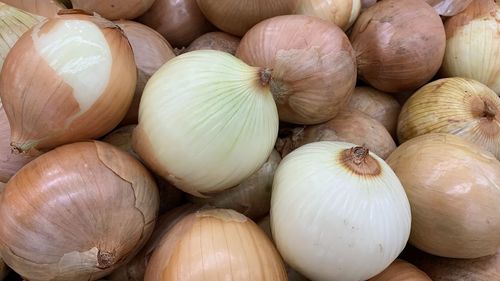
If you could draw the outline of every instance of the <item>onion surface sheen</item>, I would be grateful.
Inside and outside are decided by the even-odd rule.
[[[473,1],[474,0],[426,0],[426,2],[434,8],[439,15],[446,16],[453,16],[461,12],[469,6]]]

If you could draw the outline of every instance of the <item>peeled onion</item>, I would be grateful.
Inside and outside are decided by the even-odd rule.
[[[383,272],[372,278],[367,281],[434,281],[428,277],[425,273],[413,265],[403,260],[397,259],[387,268]]]
[[[190,44],[186,51],[187,52],[198,50],[217,50],[226,52],[234,55],[240,42],[240,38],[223,32],[209,32],[199,37]]]
[[[6,4],[29,13],[45,17],[49,17],[49,18],[57,16],[58,12],[63,9],[68,8],[59,1],[55,0],[2,0],[1,5]]]
[[[354,52],[345,33],[332,23],[314,17],[299,15],[290,15],[271,18],[259,23],[250,30],[242,39],[235,55],[250,65],[270,68],[274,70],[271,74],[270,88],[278,107],[280,119],[286,122],[301,124],[317,124],[332,119],[347,102],[354,89],[356,81],[356,65]]]
[[[11,146],[21,152],[49,149],[63,144],[85,139],[97,138],[112,130],[123,118],[132,100],[136,82],[136,72],[133,54],[127,39],[115,24],[100,17],[80,14],[65,14],[38,24],[22,36],[9,53],[4,63],[0,78],[0,94],[11,128]]]
[[[136,160],[126,153],[108,144],[100,142],[81,142],[62,146],[42,155],[21,169],[8,183],[0,199],[0,253],[6,263],[15,271],[29,281],[96,280],[106,275],[132,258],[146,242],[153,230],[159,203],[157,188],[153,179],[145,168]]]
[[[500,205],[500,163],[492,154],[469,142],[457,136],[446,134],[426,134],[407,141],[397,148],[389,157],[387,161],[402,182],[411,204],[413,221],[411,230],[410,243],[416,247],[429,253],[445,257],[460,258],[475,258],[494,254],[500,246]]]
[[[147,11],[151,6],[155,0],[71,0],[73,7],[77,9],[82,9],[91,12],[95,12],[104,17],[110,20],[129,19],[133,19],[141,15]]]
[[[394,93],[416,89],[430,80],[439,69],[444,55],[446,43],[446,37],[442,21],[435,11],[428,4],[421,0],[384,0],[376,3],[361,14],[354,25],[350,37],[354,49],[357,55],[358,76],[378,90]]]
[[[492,0],[475,0],[461,13],[454,16],[445,22],[445,28],[447,37],[446,50],[442,67],[442,74],[447,77],[452,77],[456,76],[474,79],[486,85],[500,95],[500,51],[500,34],[498,31],[500,28],[500,3]]]
[[[426,2],[434,8],[439,15],[448,16],[453,16],[461,12],[469,6],[473,1],[474,0],[426,0]]]
[[[296,6],[294,11],[296,14],[300,14],[314,16],[327,20],[335,24],[344,30],[349,29],[351,25],[356,21],[361,9],[361,1],[359,0],[295,0]]]
[[[272,233],[280,254],[290,266],[308,278],[314,280],[366,280],[381,272],[394,261],[406,245],[410,231],[411,217],[409,204],[403,188],[395,174],[383,160],[363,147],[356,147],[349,143],[325,141],[308,144],[297,149],[284,158],[277,169],[274,180],[270,214]]]

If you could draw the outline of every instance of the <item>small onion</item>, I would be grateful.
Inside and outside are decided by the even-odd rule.
[[[133,19],[141,15],[147,11],[152,5],[155,0],[71,0],[73,7],[77,9],[82,9],[91,12],[95,12],[104,17],[110,20],[129,19]]]
[[[169,43],[159,33],[145,25],[131,21],[117,21],[116,23],[124,32],[130,43],[134,53],[134,57],[137,68],[137,81],[134,98],[130,107],[125,117],[122,121],[122,124],[137,124],[138,112],[141,97],[146,84],[149,79],[165,62],[175,57],[173,50]]]
[[[0,199],[0,253],[6,263],[15,271],[29,281],[97,280],[132,258],[146,242],[153,230],[159,203],[158,192],[153,179],[143,165],[128,154],[108,144],[100,142],[82,142],[62,146],[42,155],[21,169],[8,183]]]
[[[439,15],[448,16],[453,16],[461,12],[467,8],[473,1],[474,0],[426,0],[426,2],[434,8]]]
[[[190,44],[186,51],[187,52],[198,50],[217,50],[226,52],[234,55],[240,42],[240,38],[223,32],[209,32],[199,37]]]
[[[213,29],[212,25],[208,21],[200,10],[195,0],[155,0],[151,8],[139,18],[136,20],[156,30],[167,39],[169,43],[176,47],[186,47],[194,40],[203,34]]]
[[[271,229],[278,249],[286,262],[297,271],[312,280],[366,280],[381,272],[394,261],[406,245],[410,231],[411,220],[410,207],[404,190],[395,174],[383,160],[365,148],[342,142],[316,142],[301,147],[286,156],[279,165],[274,178],[271,206]]]
[[[411,205],[413,220],[410,239],[410,243],[416,247],[429,253],[445,257],[460,258],[475,258],[494,254],[500,246],[500,204],[500,163],[492,154],[469,142],[457,136],[446,134],[426,134],[410,140],[398,147],[389,157],[387,161],[399,178],[404,186]]]
[[[349,29],[351,25],[356,21],[361,9],[361,1],[359,0],[295,0],[296,2],[294,13],[299,14],[314,16],[327,20],[335,24],[344,30]]]
[[[252,219],[258,219],[265,215],[269,212],[270,206],[272,184],[275,171],[281,159],[279,154],[275,149],[261,168],[237,186],[208,198],[200,198],[192,196],[188,200],[196,203],[205,204],[219,208],[233,209],[246,216]]]
[[[457,135],[474,143],[491,152],[500,160],[500,98],[492,90],[475,80],[455,77],[442,79],[429,83],[417,91],[403,106],[398,123],[398,138],[401,143],[418,136],[428,133],[447,133]]]
[[[332,23],[313,17],[301,15],[290,15],[277,17],[263,21],[252,28],[243,38],[237,50],[236,56],[251,65],[272,68],[270,87],[278,107],[280,119],[287,122],[301,124],[315,124],[327,121],[334,117],[347,102],[354,89],[356,81],[356,65],[354,52],[347,37],[343,31]]]
[[[353,27],[350,38],[357,55],[358,74],[362,80],[367,82],[372,86],[382,91],[394,93],[416,89],[430,80],[439,70],[444,55],[446,43],[446,37],[442,21],[435,11],[428,4],[421,0],[385,0],[376,3],[361,14]]]
[[[11,142],[13,147],[20,152],[27,152],[33,149],[49,149],[66,143],[99,137],[113,129],[123,118],[132,100],[136,81],[136,70],[132,50],[127,39],[116,25],[100,17],[80,14],[64,14],[57,18],[50,19],[35,26],[21,37],[9,53],[4,63],[0,78],[0,94],[12,131]],[[73,9],[68,13],[76,13]]]
[[[383,272],[372,278],[367,281],[434,281],[428,277],[425,273],[413,265],[403,260],[397,259],[387,268]]]
[[[3,5],[4,3],[11,6],[29,13],[49,18],[57,16],[58,12],[63,9],[68,8],[59,1],[53,0],[2,0],[1,4]],[[3,15],[2,18],[3,21]]]
[[[164,235],[155,251],[152,255],[147,267],[144,281],[197,280],[236,280],[240,281],[271,280],[279,281],[287,279],[286,273],[283,262],[272,242],[256,224],[243,215],[228,209],[209,209],[198,211],[183,218]]]
[[[474,79],[486,85],[500,95],[500,20],[500,3],[492,0],[476,0],[471,3],[466,10],[446,21],[445,28],[447,37],[446,50],[442,67],[442,74],[446,77],[460,76]]]
[[[151,169],[180,189],[195,196],[206,197],[237,185],[261,167],[273,149],[278,133],[278,116],[276,107],[268,86],[269,70],[247,65],[233,56],[224,52],[211,50],[199,50],[180,55],[166,63],[148,82],[141,101],[139,112],[139,123],[134,132],[133,148]]]

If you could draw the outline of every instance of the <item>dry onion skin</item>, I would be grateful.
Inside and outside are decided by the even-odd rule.
[[[29,281],[97,280],[132,258],[146,242],[153,230],[157,214],[159,201],[157,188],[153,179],[141,163],[126,153],[106,143],[94,141],[75,143],[62,146],[42,155],[21,169],[8,183],[0,199],[0,253],[6,263],[15,271]]]
[[[434,281],[431,279],[422,271],[413,265],[403,260],[397,259],[387,268],[383,272],[372,278],[367,281]]]
[[[0,4],[6,4],[29,13],[49,18],[56,17],[59,11],[68,8],[59,1],[53,0],[3,0]]]
[[[453,16],[461,12],[467,8],[473,1],[474,0],[426,0],[426,2],[434,8],[439,15],[446,16]]]
[[[357,55],[358,76],[376,89],[386,92],[395,93],[416,89],[429,81],[439,70],[444,55],[446,43],[446,37],[442,21],[435,11],[423,0],[384,0],[377,3],[366,10],[359,16],[353,27],[350,37],[353,47]]]
[[[90,12],[95,12],[104,17],[110,20],[129,19],[133,19],[140,16],[146,12],[152,5],[155,0],[71,0],[74,9],[81,9]]]
[[[49,149],[69,142],[100,137],[114,128],[123,118],[132,100],[136,82],[136,70],[132,50],[127,39],[122,32],[115,24],[100,17],[81,14],[71,14],[78,12],[70,9],[67,14],[40,23],[25,33],[12,48],[4,63],[0,78],[0,94],[11,128],[11,145],[18,151],[24,153],[34,150]]]
[[[389,157],[387,161],[401,181],[410,201],[413,219],[410,239],[410,243],[421,250],[439,256],[455,258],[475,258],[494,254],[500,246],[500,204],[500,163],[492,154],[469,142],[457,136],[446,134],[426,134],[410,140],[399,146]]]
[[[345,33],[335,25],[329,22],[315,17],[300,15],[286,15],[272,18],[259,23],[255,26],[243,37],[237,50],[236,56],[250,65],[270,68],[274,70],[270,74],[270,88],[278,107],[280,120],[291,123],[302,124],[317,124],[332,119],[347,102],[354,89],[356,81],[356,61],[353,49]]]
[[[235,55],[238,46],[240,42],[240,38],[223,32],[209,32],[199,37],[190,44],[186,50],[188,52],[198,50],[217,50],[226,52]]]
[[[357,18],[361,9],[361,0],[295,0],[296,4],[294,11],[294,13],[298,14],[314,16],[327,20],[335,24],[344,30],[348,30]]]
[[[157,32],[149,27],[139,23],[131,21],[117,21],[116,24],[123,30],[131,45],[134,54],[134,58],[137,68],[137,82],[133,101],[125,117],[122,121],[122,124],[137,124],[138,120],[138,110],[142,94],[146,84],[150,77],[165,63],[169,60],[175,57],[172,47],[166,39]]]
[[[500,34],[498,31],[500,28],[500,3],[492,0],[475,0],[461,13],[454,16],[445,22],[445,28],[447,37],[446,50],[441,71],[443,76],[448,77],[452,77],[456,76],[470,78],[474,79],[486,85],[500,95],[500,51]]]
[[[400,143],[421,135],[429,133],[447,133],[459,136],[478,145],[494,154],[500,160],[500,98],[489,88],[475,80],[455,77],[437,80],[426,85],[417,91],[403,106],[398,123],[398,136]]]
[[[146,270],[144,281],[197,280],[234,280],[243,281],[266,280],[288,280],[283,262],[278,252],[272,242],[260,228],[253,221],[231,209],[206,209],[186,216],[179,221],[165,234],[151,257]]]
[[[278,249],[287,264],[311,280],[366,280],[381,272],[394,261],[406,245],[410,231],[411,220],[410,207],[404,190],[395,174],[383,160],[365,148],[342,142],[323,141],[304,145],[286,156],[279,165],[274,178],[270,215],[272,233]],[[303,227],[306,221],[309,227]]]

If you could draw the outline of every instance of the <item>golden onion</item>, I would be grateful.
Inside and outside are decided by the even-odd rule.
[[[403,260],[397,259],[387,268],[383,272],[372,278],[367,281],[433,281],[425,273],[413,265]]]

